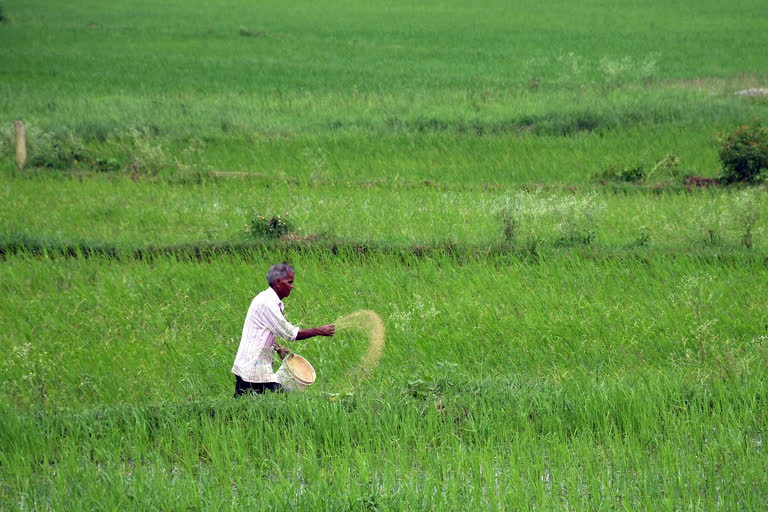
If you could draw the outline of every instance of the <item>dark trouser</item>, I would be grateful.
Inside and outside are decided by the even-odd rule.
[[[246,393],[255,393],[262,394],[266,391],[277,392],[281,392],[282,388],[281,384],[273,382],[259,383],[253,383],[242,380],[238,375],[235,375],[236,380],[234,397],[236,398]]]

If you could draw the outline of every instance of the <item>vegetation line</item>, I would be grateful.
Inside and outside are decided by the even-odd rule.
[[[742,263],[746,264],[761,263],[768,264],[768,254],[723,248],[713,248],[709,251],[666,248],[656,249],[645,247],[602,247],[594,245],[553,247],[546,249],[527,246],[518,246],[502,243],[487,246],[455,243],[451,241],[445,243],[401,245],[358,240],[302,240],[296,241],[264,240],[224,243],[204,243],[169,246],[152,246],[131,248],[85,243],[61,243],[19,239],[0,241],[0,260],[6,261],[8,257],[22,255],[55,259],[75,259],[106,258],[118,261],[151,261],[155,259],[171,257],[184,262],[210,263],[218,258],[229,256],[247,260],[261,258],[268,254],[279,253],[324,256],[342,256],[348,259],[362,260],[386,257],[404,264],[412,260],[449,257],[456,263],[513,259],[523,262],[536,263],[552,254],[569,254],[583,259],[599,261],[667,259],[688,259],[700,262]]]

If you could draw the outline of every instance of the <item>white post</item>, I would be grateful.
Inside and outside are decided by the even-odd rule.
[[[19,171],[22,171],[26,163],[27,157],[25,134],[25,129],[23,121],[14,121],[15,129],[16,153],[16,161]]]

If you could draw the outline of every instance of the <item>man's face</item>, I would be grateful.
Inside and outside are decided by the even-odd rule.
[[[278,278],[274,283],[274,287],[275,291],[280,299],[282,299],[290,295],[290,293],[294,286],[294,273],[289,272],[285,278]]]

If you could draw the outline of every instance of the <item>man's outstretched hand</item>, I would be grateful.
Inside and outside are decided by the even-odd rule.
[[[296,340],[300,340],[312,337],[319,336],[326,336],[330,337],[334,336],[335,332],[335,325],[331,324],[313,328],[300,330],[297,335]]]
[[[318,326],[319,334],[319,335],[324,336],[332,337],[335,333],[335,325],[331,324],[327,325],[326,325],[319,327]]]

